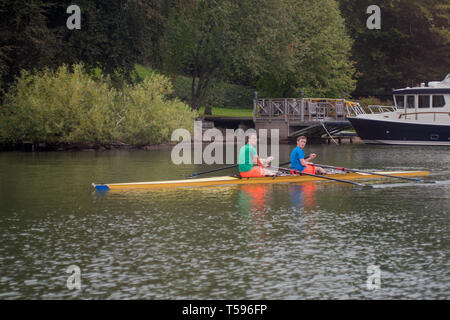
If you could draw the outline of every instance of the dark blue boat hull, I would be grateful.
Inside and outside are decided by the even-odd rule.
[[[422,145],[450,145],[450,125],[443,125],[412,123],[404,123],[396,121],[389,121],[370,119],[352,117],[348,117],[348,119],[356,131],[359,137],[367,143],[380,144]]]

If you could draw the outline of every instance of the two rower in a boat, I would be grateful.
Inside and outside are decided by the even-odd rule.
[[[325,170],[323,168],[315,166],[310,161],[317,157],[315,153],[310,154],[308,158],[305,158],[304,148],[308,139],[304,136],[299,136],[297,139],[297,145],[291,153],[290,162],[291,160],[291,169],[310,174],[317,174],[321,175],[325,174]]]
[[[257,135],[253,133],[246,136],[246,144],[240,149],[238,162],[239,164],[239,172],[242,178],[257,177],[261,177],[273,175],[276,174],[267,168],[271,162],[274,158],[271,156],[265,159],[260,158],[257,153],[256,149],[257,143]]]

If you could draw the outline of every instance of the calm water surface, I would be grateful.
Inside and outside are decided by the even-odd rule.
[[[174,166],[170,161],[170,150],[148,151],[69,152],[47,153],[0,153],[0,299],[450,299],[449,230],[450,192],[450,148],[400,147],[354,145],[308,145],[305,151],[319,153],[318,162],[364,169],[386,169],[431,170],[428,180],[437,180],[435,184],[404,182],[400,180],[384,180],[370,181],[376,188],[367,190],[344,184],[326,182],[272,185],[248,185],[206,188],[98,193],[93,191],[91,182],[127,182],[176,179],[191,173],[211,169],[197,165]],[[65,272],[70,265],[77,265],[81,271],[81,290],[69,290],[66,285],[69,274]],[[366,283],[369,276],[367,269],[371,265],[378,265],[381,271],[381,289],[368,291]],[[291,146],[281,146],[282,161],[287,159]],[[235,173],[229,170],[223,174]]]

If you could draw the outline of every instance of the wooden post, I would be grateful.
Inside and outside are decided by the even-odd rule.
[[[288,115],[287,117],[288,111],[288,107],[287,100],[285,97],[284,102],[284,106],[285,120],[286,124],[288,121]]]
[[[300,109],[301,115],[301,122],[304,122],[304,92],[302,89],[301,94],[301,100],[300,104],[301,103],[300,107],[301,111]]]
[[[269,104],[268,108],[269,112],[269,121],[271,124],[272,118],[272,114],[273,110],[271,109],[273,109],[272,100],[269,100],[269,101],[268,105]]]

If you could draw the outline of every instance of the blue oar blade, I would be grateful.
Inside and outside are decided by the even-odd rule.
[[[110,189],[107,185],[101,184],[99,185],[94,185],[95,189],[98,191],[106,192],[110,190]]]

